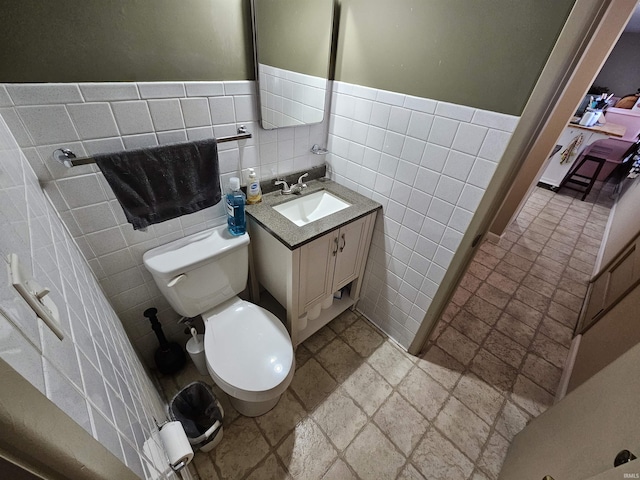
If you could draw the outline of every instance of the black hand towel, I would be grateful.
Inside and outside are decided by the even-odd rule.
[[[121,205],[128,221],[132,224],[134,229],[142,229],[150,225],[195,212],[218,203],[221,197],[216,139],[196,141],[101,155],[94,158]]]

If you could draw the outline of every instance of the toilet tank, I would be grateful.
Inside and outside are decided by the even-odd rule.
[[[248,275],[248,253],[249,235],[233,236],[228,232],[225,224],[175,241],[147,251],[143,256],[144,265],[152,275],[160,290],[176,312],[187,317],[197,316],[240,293],[245,289]]]

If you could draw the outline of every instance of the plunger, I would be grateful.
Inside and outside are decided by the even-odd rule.
[[[156,315],[157,313],[157,308],[148,308],[142,314],[149,319],[153,330],[158,339],[160,346],[156,351],[154,357],[155,363],[159,371],[164,374],[172,374],[178,372],[184,365],[186,360],[184,352],[180,345],[174,342],[169,342],[164,335],[161,325]]]

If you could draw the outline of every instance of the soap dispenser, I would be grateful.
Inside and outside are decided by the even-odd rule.
[[[247,188],[247,204],[256,204],[262,202],[262,194],[260,184],[257,179],[255,171],[253,168],[248,168],[248,178],[249,180]]]

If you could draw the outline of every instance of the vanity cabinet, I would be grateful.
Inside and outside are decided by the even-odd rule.
[[[251,240],[253,273],[258,283],[268,291],[287,311],[287,325],[295,347],[345,310],[354,307],[359,298],[362,278],[371,241],[376,215],[375,211],[317,237],[292,250],[250,217],[248,223]],[[333,299],[333,294],[350,284],[349,292],[344,292],[341,299]]]
[[[298,303],[300,311],[307,311],[315,305],[332,295],[353,280],[358,277],[360,264],[364,261],[362,252],[365,247],[363,240],[369,218],[365,217],[348,224],[301,247],[300,256],[300,273]]]

